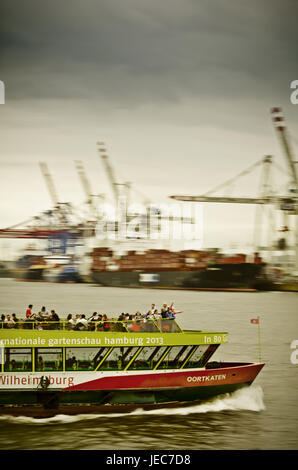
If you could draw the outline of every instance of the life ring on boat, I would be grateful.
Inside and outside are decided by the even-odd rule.
[[[44,376],[42,376],[40,380],[39,385],[43,390],[47,389],[50,383],[50,381],[48,377]]]

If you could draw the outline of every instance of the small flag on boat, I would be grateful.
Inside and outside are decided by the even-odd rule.
[[[253,324],[259,324],[259,318],[254,318],[249,321]]]

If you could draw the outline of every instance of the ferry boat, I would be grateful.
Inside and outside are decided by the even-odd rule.
[[[72,324],[66,321],[54,322],[39,322],[21,321],[9,328],[4,328],[4,323],[0,324],[1,367],[0,380],[0,414],[21,415],[37,417],[46,417],[58,414],[68,414],[123,411],[189,404],[208,399],[217,395],[233,392],[252,383],[263,367],[265,363],[219,362],[210,362],[211,358],[219,346],[228,342],[227,332],[192,330],[183,330],[174,319],[159,319],[161,320],[104,321],[90,322],[74,328]]]

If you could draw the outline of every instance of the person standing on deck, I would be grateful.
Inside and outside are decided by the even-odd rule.
[[[27,309],[26,312],[26,319],[30,319],[30,318],[32,314],[32,310],[33,306],[34,305],[30,304]]]

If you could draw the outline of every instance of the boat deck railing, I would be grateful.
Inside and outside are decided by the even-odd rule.
[[[89,320],[85,323],[78,322],[74,324],[66,320],[64,321],[53,321],[47,320],[43,321],[31,320],[22,320],[12,323],[0,322],[0,332],[2,329],[13,330],[36,330],[34,331],[48,330],[59,331],[57,330],[72,331],[115,332],[114,333],[120,332],[139,333],[145,332],[148,333],[183,333],[183,331],[174,319],[142,320],[134,320],[120,321],[111,319],[113,320],[101,321],[93,321]]]

